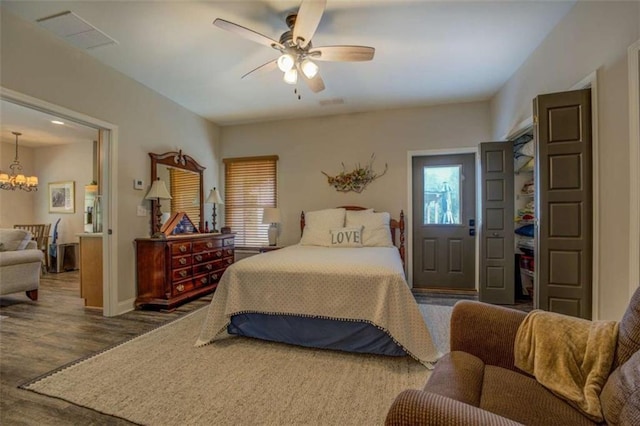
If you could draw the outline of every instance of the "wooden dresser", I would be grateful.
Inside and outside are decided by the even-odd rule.
[[[137,290],[136,307],[147,307],[171,310],[189,300],[214,291],[225,269],[234,262],[234,234],[190,234],[182,236],[171,236],[166,239],[142,238],[136,239],[137,281]]]

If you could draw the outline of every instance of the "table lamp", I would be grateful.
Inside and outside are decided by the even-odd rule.
[[[145,199],[155,201],[154,212],[156,219],[154,223],[154,234],[159,232],[161,227],[162,221],[162,214],[161,209],[160,200],[169,199],[173,199],[166,187],[165,182],[159,179],[153,181],[151,187],[145,197]]]
[[[211,191],[205,202],[213,205],[212,220],[212,227],[211,232],[215,233],[220,232],[216,228],[216,204],[225,205],[219,193],[215,187]]]
[[[263,211],[262,224],[270,224],[268,231],[268,236],[269,246],[275,246],[277,243],[278,225],[281,221],[280,211],[279,208],[264,208]]]

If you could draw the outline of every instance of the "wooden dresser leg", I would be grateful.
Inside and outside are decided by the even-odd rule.
[[[28,298],[34,301],[37,301],[38,299],[38,291],[37,289],[35,290],[26,291],[26,294]]]

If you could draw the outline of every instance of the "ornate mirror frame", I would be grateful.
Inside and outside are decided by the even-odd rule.
[[[200,218],[197,224],[199,231],[203,233],[204,227],[204,197],[203,174],[205,168],[198,163],[191,157],[185,154],[181,150],[177,152],[168,152],[161,154],[149,153],[151,160],[151,183],[157,179],[158,175],[157,165],[164,165],[175,168],[190,171],[199,174],[199,198]],[[151,214],[151,233],[152,235],[159,230],[161,225],[158,217],[155,214]],[[157,207],[157,200],[151,200],[152,212],[155,212]]]

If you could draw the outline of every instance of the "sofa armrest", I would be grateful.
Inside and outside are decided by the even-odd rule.
[[[472,425],[513,426],[521,424],[485,410],[433,393],[417,390],[406,390],[399,394],[392,405],[386,417],[385,425],[390,426],[413,425],[447,425],[451,426],[460,425]]]
[[[522,373],[514,364],[514,347],[515,337],[519,326],[526,316],[525,312],[475,301],[458,301],[454,307],[451,319],[450,346],[452,351],[463,351],[476,356],[487,364],[505,368]]]

